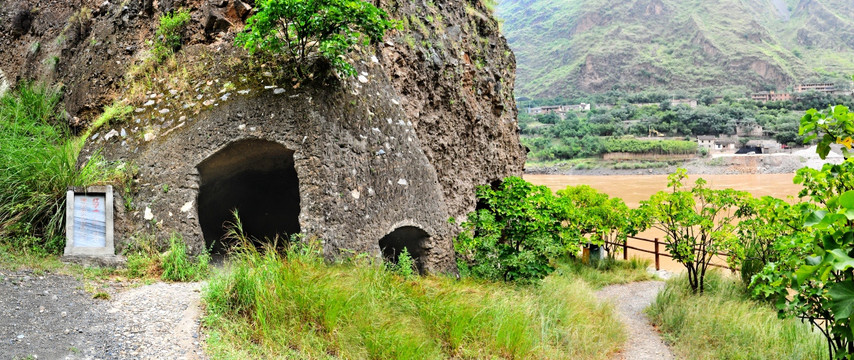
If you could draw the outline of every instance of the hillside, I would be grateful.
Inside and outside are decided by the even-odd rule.
[[[796,82],[823,80],[839,80],[854,72],[854,4],[847,0],[592,0],[506,0],[499,2],[496,12],[503,21],[502,29],[517,57],[517,81],[516,96],[541,98],[573,95],[582,92],[600,92],[616,89],[632,92],[652,89],[675,90],[697,90],[701,88],[732,88],[756,90],[782,90]]]

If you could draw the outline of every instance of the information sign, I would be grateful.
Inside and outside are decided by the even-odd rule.
[[[65,255],[114,255],[113,232],[113,199],[111,186],[100,186],[81,189],[71,189],[67,193],[66,233],[67,237]]]

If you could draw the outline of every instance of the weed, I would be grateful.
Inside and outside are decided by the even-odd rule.
[[[187,254],[187,247],[181,236],[177,234],[173,234],[170,239],[170,249],[163,255],[162,262],[163,273],[161,277],[163,280],[174,281],[196,281],[202,279],[208,275],[210,257],[205,251],[194,260]]]
[[[104,292],[96,292],[92,297],[93,299],[108,300],[110,299],[110,295],[108,293]]]
[[[185,9],[160,16],[159,21],[159,26],[156,32],[152,50],[155,60],[159,63],[171,56],[176,51],[181,47],[183,33],[190,20],[190,16],[189,11]]]
[[[415,263],[413,259],[408,251],[405,247],[399,255],[397,264],[393,267],[395,272],[401,276],[408,279],[414,277],[416,272]]]

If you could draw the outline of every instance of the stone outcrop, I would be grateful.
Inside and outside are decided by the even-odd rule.
[[[458,230],[448,219],[461,218],[475,207],[474,187],[522,172],[525,149],[519,144],[513,93],[515,60],[489,11],[479,2],[378,2],[395,18],[401,20],[404,29],[390,31],[382,43],[356,49],[350,59],[359,72],[355,78],[341,78],[321,69],[313,79],[296,83],[285,67],[254,64],[241,49],[232,48],[233,36],[240,29],[252,2],[233,0],[211,1],[168,1],[132,0],[119,3],[60,0],[37,9],[23,1],[9,3],[2,23],[24,10],[33,13],[30,29],[0,34],[0,69],[12,83],[32,78],[63,84],[65,105],[70,117],[90,121],[111,101],[126,100],[135,110],[128,119],[96,130],[87,140],[80,162],[96,153],[138,170],[132,185],[118,186],[116,209],[116,245],[120,250],[137,235],[154,234],[162,241],[179,232],[194,251],[219,246],[230,209],[238,209],[247,232],[258,237],[295,232],[320,240],[328,257],[364,252],[393,259],[405,245],[416,258],[422,271],[454,271],[452,240]],[[185,46],[172,63],[137,77],[126,74],[139,72],[160,13],[182,7],[190,9],[192,20],[185,37]],[[56,59],[53,69],[45,65],[45,59]]]

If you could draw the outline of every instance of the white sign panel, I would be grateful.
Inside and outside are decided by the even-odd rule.
[[[79,189],[71,189],[67,192],[66,211],[66,238],[65,256],[114,256],[113,221],[113,195],[111,186],[95,186]]]
[[[105,210],[106,194],[96,194],[94,195],[76,195],[74,198],[74,209],[73,213],[74,241],[76,247],[106,247],[106,212]]]

